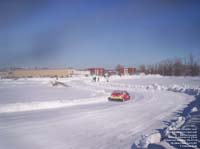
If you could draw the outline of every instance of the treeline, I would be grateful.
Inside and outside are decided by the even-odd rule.
[[[196,76],[200,75],[200,65],[199,60],[195,60],[193,55],[191,55],[189,56],[184,58],[180,58],[168,59],[158,63],[151,65],[141,65],[139,68],[139,72],[143,72],[147,74],[159,74],[165,76]]]

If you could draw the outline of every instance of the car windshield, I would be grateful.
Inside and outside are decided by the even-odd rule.
[[[121,93],[121,91],[114,91],[111,93]]]
[[[126,92],[124,91],[113,91],[113,94],[126,94]]]

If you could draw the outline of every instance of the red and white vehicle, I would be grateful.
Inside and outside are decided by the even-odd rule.
[[[108,100],[115,101],[123,101],[130,100],[131,97],[130,96],[128,92],[127,91],[115,90],[117,91],[113,91],[111,95],[108,99]]]

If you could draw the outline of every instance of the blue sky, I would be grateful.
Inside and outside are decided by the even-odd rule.
[[[98,67],[114,67],[118,64],[129,66],[137,66],[141,64],[152,64],[168,58],[181,57],[185,57],[191,53],[195,55],[200,55],[200,1],[196,0],[111,0],[103,0],[99,1],[91,0],[83,0],[51,1],[43,0],[9,1],[1,0],[0,5],[0,67],[67,67],[84,68],[97,66]]]

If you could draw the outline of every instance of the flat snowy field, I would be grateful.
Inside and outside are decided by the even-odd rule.
[[[156,132],[160,129],[166,127],[167,123],[176,118],[181,111],[191,102],[195,100],[194,96],[179,92],[171,91],[174,89],[192,89],[200,87],[200,78],[194,77],[163,77],[162,76],[135,76],[113,77],[107,83],[102,77],[99,82],[92,82],[92,77],[84,78],[79,77],[73,78],[59,79],[58,81],[65,83],[66,86],[60,85],[56,86],[52,86],[54,79],[48,78],[42,79],[38,78],[32,79],[24,79],[14,80],[4,79],[0,80],[0,149],[55,149],[75,149],[79,148],[84,149],[93,149],[97,148],[108,149],[114,148],[115,149],[129,149],[134,148],[134,144],[141,135]],[[111,102],[107,100],[108,97],[113,90],[126,90],[131,94],[132,100],[125,102]]]

